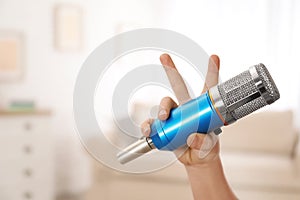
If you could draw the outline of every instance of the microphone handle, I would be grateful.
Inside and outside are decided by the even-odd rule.
[[[196,98],[191,100],[180,106],[171,110],[168,120],[163,121],[156,119],[151,126],[151,130],[150,137],[154,146],[158,149],[163,150],[167,150],[171,151],[176,149],[186,144],[186,141],[189,135],[196,132],[201,133],[208,133],[222,127],[224,123],[218,114],[211,99],[208,91],[200,96]]]

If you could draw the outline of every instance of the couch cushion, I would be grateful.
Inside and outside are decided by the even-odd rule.
[[[278,155],[266,153],[254,153],[230,152],[222,151],[222,158],[224,169],[226,176],[231,184],[240,187],[267,189],[286,190],[296,191],[300,192],[300,176],[299,169],[295,162],[295,160],[283,155]]]
[[[292,111],[284,111],[280,112],[261,112],[250,115],[244,118],[239,120],[233,124],[223,128],[223,132],[221,135],[221,141],[222,149],[229,150],[236,150],[249,152],[254,151],[279,154],[291,155],[294,149],[297,137],[293,127],[293,118]]]

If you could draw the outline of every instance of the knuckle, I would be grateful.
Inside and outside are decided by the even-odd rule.
[[[163,97],[161,101],[163,103],[167,103],[172,101],[172,99],[170,97],[166,96],[167,97]]]
[[[162,98],[160,105],[164,107],[164,106],[168,106],[168,107],[172,106],[173,102],[174,102],[172,98],[167,96],[167,97]]]
[[[148,123],[144,122],[140,125],[140,128],[144,128],[147,124]]]
[[[151,125],[154,121],[154,119],[152,118],[150,118],[146,121],[149,122],[147,124]]]

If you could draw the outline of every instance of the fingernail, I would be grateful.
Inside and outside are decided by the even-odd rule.
[[[188,138],[187,141],[187,145],[192,148],[199,150],[201,146],[200,147],[201,143],[198,138],[196,133],[193,133],[195,134],[191,134]]]
[[[166,110],[163,109],[159,111],[159,116],[163,116],[167,114]]]
[[[203,143],[199,151],[199,154],[198,155],[200,159],[203,159],[209,154],[216,144],[218,140],[218,136],[216,135],[212,132],[208,134],[207,134],[204,139]]]
[[[194,138],[193,136],[190,136],[188,137],[186,142],[188,146],[191,146],[192,142],[193,142]]]
[[[209,151],[204,151],[200,150],[199,153],[198,157],[201,159],[203,159],[211,152]]]
[[[199,151],[199,157],[200,159],[204,159],[210,152],[214,146],[213,144],[212,137],[211,139],[210,135],[206,135],[206,136],[201,147]]]
[[[144,134],[148,134],[150,132],[150,128],[151,127],[147,126],[142,129],[142,130]]]

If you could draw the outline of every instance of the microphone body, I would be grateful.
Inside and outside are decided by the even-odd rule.
[[[144,137],[122,150],[117,156],[120,163],[124,164],[154,149],[165,150],[174,150],[186,144],[186,141],[189,135],[196,132],[203,133],[207,133],[214,131],[217,135],[221,132],[220,127],[230,124],[262,107],[271,104],[280,98],[279,92],[273,80],[266,67],[262,64],[258,64],[250,67],[249,69],[223,83],[210,88],[207,92],[196,98],[191,100],[180,106],[170,111],[169,119],[163,121],[156,119],[151,126],[151,132],[149,137]]]
[[[224,122],[220,118],[215,108],[214,107],[208,91],[200,96],[176,108],[171,110],[168,120],[163,121],[156,119],[151,126],[151,132],[150,137],[155,147],[160,150],[174,150],[184,145],[188,137],[191,133],[208,133],[214,130],[223,126]]]

